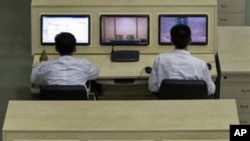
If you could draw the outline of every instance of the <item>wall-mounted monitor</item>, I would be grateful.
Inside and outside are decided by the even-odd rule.
[[[101,15],[100,18],[100,44],[103,45],[124,45],[143,46],[147,46],[149,43],[149,15],[141,15],[135,14],[137,15]]]
[[[41,15],[40,22],[41,20],[41,44],[44,45],[54,45],[55,43],[55,36],[60,33],[63,32],[67,32],[72,33],[75,37],[77,41],[77,45],[89,45],[90,43],[90,16],[88,15],[71,14],[63,15],[58,14],[54,14],[52,15]]]
[[[208,16],[206,15],[191,15],[167,14],[161,15],[159,15],[159,44],[162,45],[171,45],[171,42],[170,31],[173,26],[177,24],[185,24],[189,26],[191,30],[192,34],[192,40],[191,45],[202,45],[200,46],[207,45],[208,43]]]

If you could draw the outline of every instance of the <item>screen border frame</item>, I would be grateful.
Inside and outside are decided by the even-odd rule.
[[[158,17],[158,44],[161,45],[172,45],[174,44],[170,42],[172,41],[166,43],[162,43],[161,40],[161,35],[160,37],[161,33],[160,31],[161,27],[161,17],[205,17],[206,19],[206,37],[207,37],[205,42],[192,42],[188,45],[200,46],[204,46],[208,45],[208,40],[209,36],[208,31],[209,31],[208,29],[209,19],[208,14],[159,14]]]
[[[100,39],[99,41],[100,45],[105,46],[146,46],[150,45],[150,14],[100,14],[99,21],[99,39]],[[106,43],[102,43],[102,18],[105,17],[146,17],[147,19],[147,25],[148,23],[147,32],[147,38],[148,40],[146,44],[118,44]]]
[[[44,43],[43,40],[42,32],[43,28],[43,17],[47,16],[48,17],[87,17],[88,19],[88,30],[89,28],[88,35],[88,43],[82,43],[76,42],[76,45],[82,45],[86,46],[90,45],[91,41],[91,18],[90,14],[56,14],[52,13],[54,14],[41,14],[40,17],[40,44],[43,45],[55,45],[55,42],[48,43]]]

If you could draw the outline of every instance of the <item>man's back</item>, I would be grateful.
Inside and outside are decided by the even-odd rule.
[[[204,67],[207,67],[203,61],[199,59],[194,57],[188,52],[184,50],[175,50],[174,52],[170,53],[160,54],[158,57],[158,64],[159,62],[158,68],[158,72],[163,74],[159,76],[164,76],[169,78],[172,79],[201,79],[201,75],[203,74]]]
[[[88,61],[89,60],[75,58],[71,56],[61,56],[61,57],[51,60],[43,62],[42,62],[36,66],[35,67],[32,71],[31,80],[32,83],[42,85],[83,85],[87,82],[85,81],[96,79],[98,75],[99,71],[99,69]]]
[[[149,89],[152,91],[158,91],[159,88],[162,80],[166,78],[171,79],[176,79],[195,80],[205,80],[208,85],[208,90],[209,94],[210,94],[214,93],[215,89],[214,83],[213,82],[206,64],[204,61],[191,55],[188,51],[184,50],[178,50],[178,49],[170,53],[163,53],[158,55],[155,60],[154,65],[152,69],[151,75],[149,79]]]
[[[35,66],[32,70],[31,77],[31,82],[32,84],[41,85],[85,85],[87,80],[93,80],[97,78],[99,74],[99,69],[93,64],[89,61],[85,59],[76,58],[72,56],[76,51],[76,39],[73,34],[67,32],[63,32],[58,34],[55,36],[55,48],[58,53],[59,53],[60,57],[57,58],[49,61],[45,51],[45,49],[41,55],[40,59],[40,63]]]

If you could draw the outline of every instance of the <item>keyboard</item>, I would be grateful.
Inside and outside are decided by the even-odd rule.
[[[139,61],[139,51],[129,50],[124,50],[122,51],[115,51],[111,53],[111,61],[116,62],[132,62]]]

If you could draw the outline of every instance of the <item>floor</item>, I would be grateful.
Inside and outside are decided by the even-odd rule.
[[[31,99],[30,90],[30,86],[29,77],[31,69],[31,64],[32,60],[31,53],[31,45],[30,38],[31,40],[30,17],[30,8],[31,0],[0,0],[0,18],[1,16],[0,25],[0,128],[2,129],[5,114],[7,106],[9,100],[27,100]],[[0,136],[0,141],[2,141],[2,130]]]

